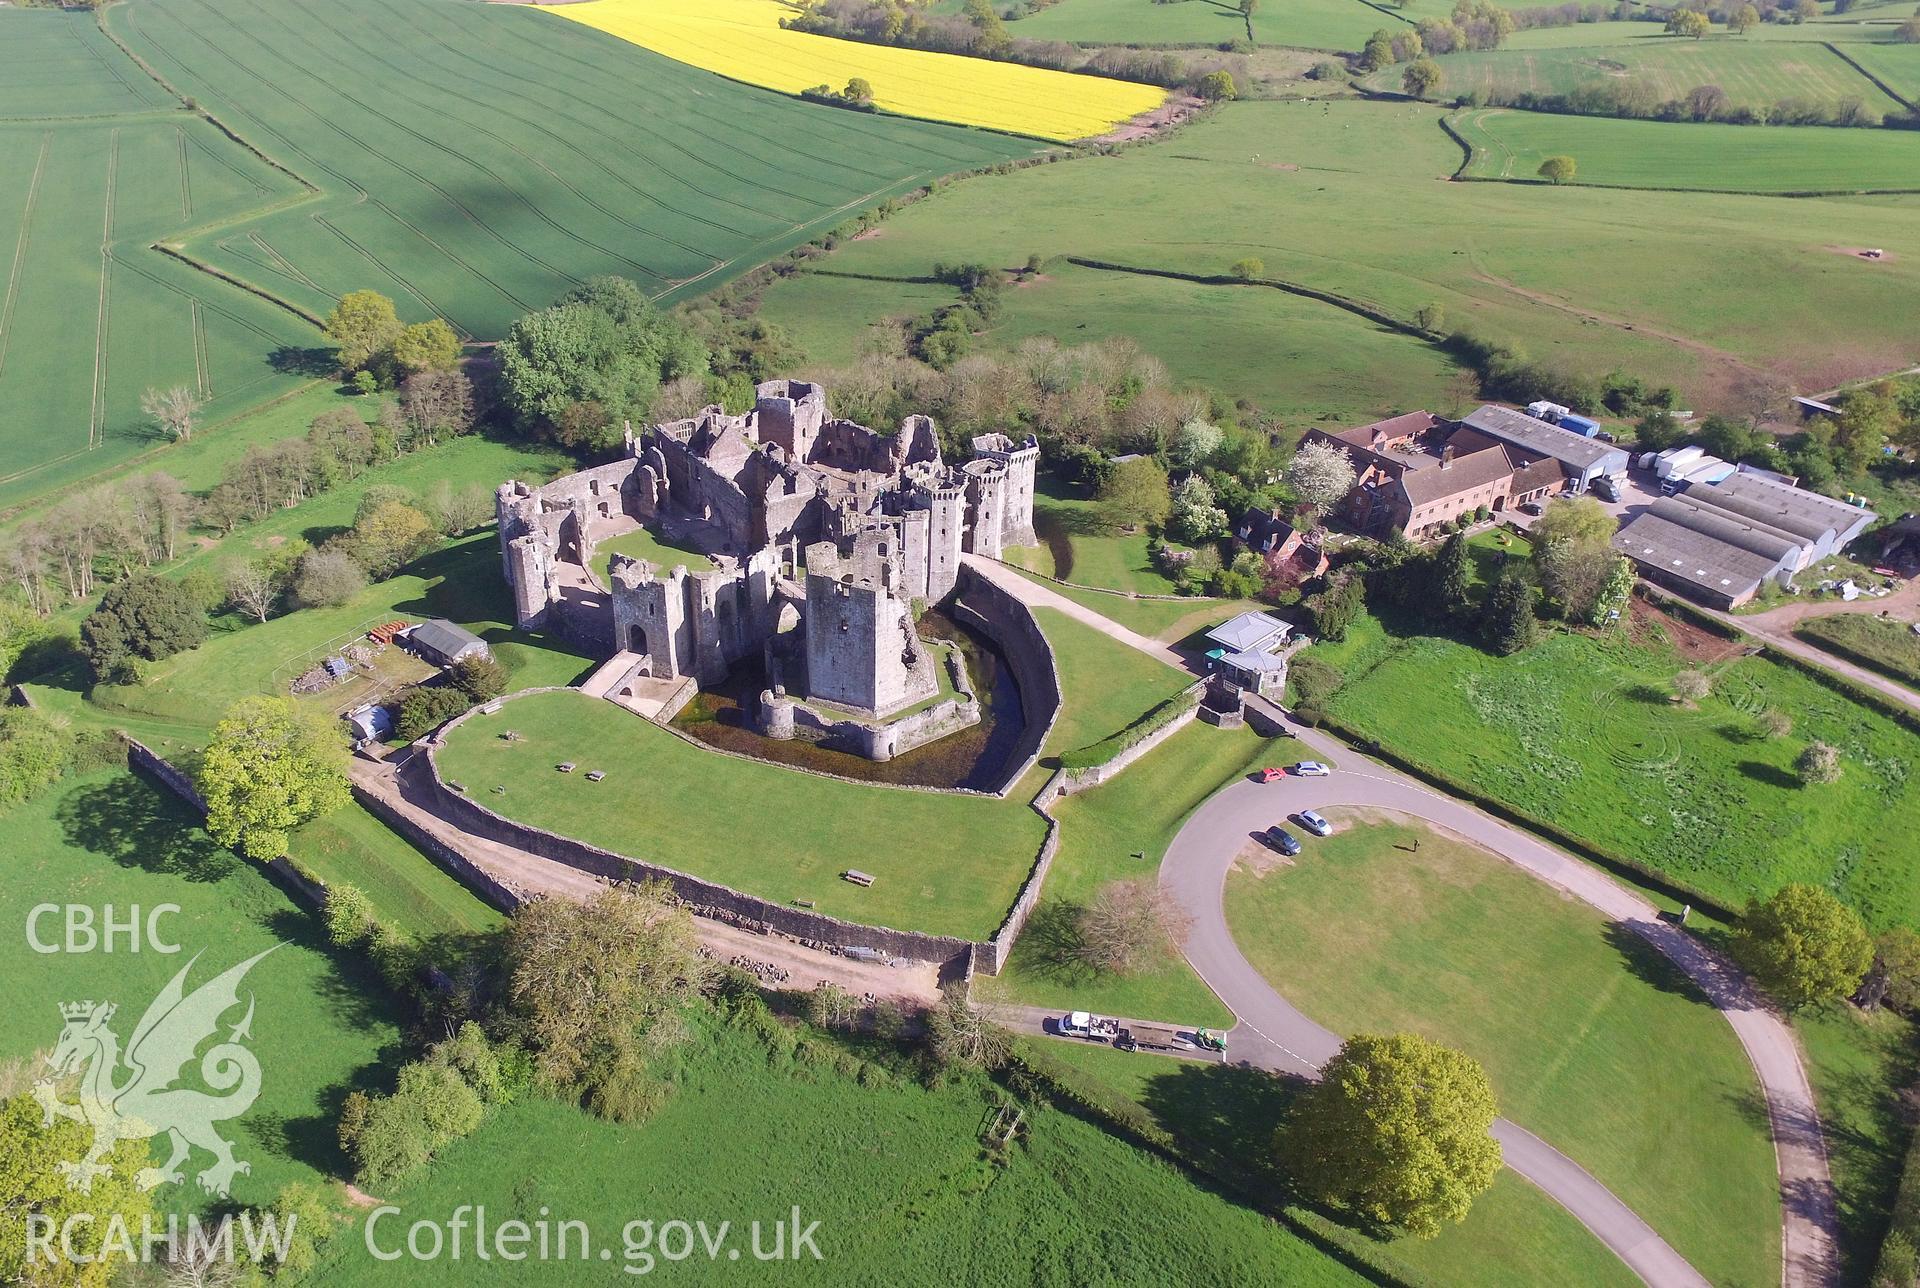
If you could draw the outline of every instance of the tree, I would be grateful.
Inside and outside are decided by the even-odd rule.
[[[1690,702],[1697,702],[1705,698],[1711,692],[1711,681],[1707,675],[1697,670],[1688,669],[1675,674],[1673,685],[1676,696]]]
[[[939,1065],[991,1069],[1004,1065],[1012,1046],[1012,1035],[986,1012],[970,1005],[962,988],[950,986],[942,990],[941,1002],[929,1011],[926,1021],[926,1043],[928,1052]]]
[[[285,855],[291,829],[347,803],[344,747],[336,730],[318,723],[284,697],[248,697],[236,703],[216,726],[202,762],[198,783],[207,807],[207,832],[223,846],[238,848],[245,856],[266,862]]]
[[[347,948],[355,947],[366,941],[374,932],[379,923],[372,902],[360,888],[347,882],[334,880],[326,886],[323,914],[329,940],[337,946]]]
[[[507,1000],[516,1026],[534,1054],[535,1073],[548,1088],[585,1091],[591,1103],[595,1094],[628,1090],[617,1084],[642,1078],[636,1062],[646,1052],[668,1046],[682,1036],[678,1013],[696,997],[706,971],[689,914],[662,881],[606,889],[584,905],[566,899],[536,898],[516,911],[507,932]]]
[[[1431,335],[1440,335],[1444,333],[1447,315],[1444,305],[1436,302],[1419,307],[1415,315],[1415,324],[1421,330]]]
[[[392,341],[390,355],[393,362],[403,373],[410,374],[426,371],[449,371],[458,363],[461,347],[459,338],[448,323],[438,318],[404,327]]]
[[[1220,449],[1224,440],[1224,431],[1219,427],[1197,417],[1184,422],[1174,436],[1168,455],[1175,465],[1189,469],[1200,469],[1209,463]]]
[[[98,606],[81,624],[81,647],[99,681],[129,676],[135,658],[157,661],[201,644],[207,635],[207,624],[203,609],[178,581],[142,574],[109,585]]]
[[[1711,22],[1705,13],[1688,9],[1676,9],[1669,15],[1664,28],[1667,33],[1687,38],[1700,39],[1710,32]]]
[[[29,799],[62,778],[72,764],[75,740],[72,730],[37,709],[21,706],[4,706],[0,708],[0,815]]]
[[[1442,84],[1443,76],[1439,65],[1430,58],[1422,57],[1408,64],[1403,74],[1402,81],[1403,90],[1410,96],[1417,98],[1426,98],[1432,96]]]
[[[1215,540],[1225,535],[1228,525],[1228,515],[1217,504],[1216,494],[1204,478],[1196,474],[1186,477],[1174,494],[1169,527],[1177,539],[1193,544]]]
[[[1102,522],[1109,530],[1122,531],[1135,530],[1164,523],[1171,507],[1166,471],[1149,457],[1139,457],[1116,465],[1096,495]]]
[[[1529,535],[1533,541],[1550,543],[1562,540],[1588,544],[1609,545],[1616,528],[1616,521],[1600,502],[1590,497],[1556,499],[1549,502],[1533,525]]]
[[[1230,274],[1236,279],[1242,281],[1250,281],[1264,276],[1265,268],[1264,261],[1257,257],[1249,257],[1236,261],[1230,268]]]
[[[1849,995],[1860,984],[1872,962],[1873,946],[1860,916],[1823,888],[1794,883],[1783,886],[1765,901],[1753,901],[1735,929],[1731,945],[1734,956],[1768,992],[1788,1008],[1796,1008]]]
[[[85,1156],[94,1136],[90,1126],[59,1115],[47,1123],[45,1111],[32,1095],[23,1092],[0,1101],[0,1210],[8,1215],[0,1224],[0,1281],[8,1284],[63,1285],[97,1288],[125,1281],[142,1230],[154,1215],[149,1191],[136,1184],[136,1174],[150,1165],[148,1141],[123,1138],[99,1161],[106,1166],[85,1193],[70,1186],[60,1167]],[[53,1260],[29,1245],[29,1216],[43,1219],[58,1239],[62,1230],[71,1234],[71,1261],[63,1253]],[[131,1243],[121,1237],[131,1231]]]
[[[1761,21],[1760,14],[1753,4],[1744,4],[1728,15],[1725,21],[1727,29],[1734,34],[1743,35],[1759,25]]]
[[[1670,412],[1663,410],[1648,412],[1636,424],[1636,443],[1642,450],[1659,452],[1677,446],[1686,438],[1686,429]]]
[[[142,392],[140,403],[142,413],[149,418],[161,433],[177,441],[185,441],[191,438],[197,416],[205,404],[192,389],[183,385],[176,385],[163,390],[151,387]]]
[[[1875,1010],[1884,1001],[1902,1011],[1910,1012],[1920,1005],[1920,935],[1908,927],[1895,927],[1877,936],[1874,942],[1874,960],[1854,999],[1868,1010]]]
[[[1331,584],[1314,599],[1312,606],[1316,632],[1322,639],[1332,642],[1344,641],[1348,631],[1365,611],[1364,583],[1360,577],[1350,574],[1340,574],[1334,578]]]
[[[431,519],[410,504],[396,499],[387,499],[370,506],[364,500],[351,532],[338,539],[371,580],[384,580],[402,566],[429,550],[439,538]]]
[[[1395,62],[1392,34],[1383,29],[1375,32],[1365,43],[1360,59],[1361,70],[1371,72]]]
[[[337,359],[343,371],[352,375],[363,371],[378,357],[387,353],[403,330],[392,300],[369,289],[345,294],[326,318],[324,330],[337,347]]]
[[[397,705],[394,735],[400,742],[409,742],[424,736],[449,720],[469,710],[474,700],[454,686],[420,685],[410,687],[403,692]]]
[[[1796,759],[1795,770],[1804,785],[1823,785],[1837,781],[1841,773],[1841,762],[1839,750],[1830,744],[1820,741],[1814,741],[1807,746]]]
[[[874,99],[874,91],[872,85],[865,78],[856,77],[849,79],[841,95],[851,103],[864,106],[872,103]]]
[[[1533,585],[1515,572],[1506,572],[1496,583],[1486,603],[1484,625],[1487,642],[1497,655],[1510,656],[1530,647],[1538,638],[1539,627],[1535,614],[1537,593]]]
[[[1366,1220],[1428,1238],[1465,1219],[1474,1199],[1492,1185],[1501,1164],[1501,1149],[1489,1132],[1497,1111],[1491,1085],[1480,1065],[1468,1056],[1410,1033],[1389,1036],[1361,1035],[1348,1039],[1323,1070],[1320,1081],[1301,1094],[1275,1138],[1282,1163],[1305,1193],[1322,1202],[1355,1212]]]
[[[1630,566],[1622,581],[1621,567],[1626,563],[1605,544],[1564,539],[1545,542],[1535,541],[1531,560],[1544,594],[1558,606],[1561,615],[1570,621],[1593,624],[1603,620],[1608,610],[1617,610],[1623,604],[1608,601],[1616,600],[1622,584],[1630,591],[1632,579]]]
[[[1727,97],[1723,89],[1716,84],[1704,84],[1691,89],[1684,99],[1688,115],[1695,121],[1712,121],[1725,109]]]
[[[1195,92],[1203,99],[1210,102],[1231,101],[1238,98],[1238,86],[1230,71],[1223,69],[1216,69],[1201,76],[1195,87]]]
[[[462,659],[447,670],[447,681],[475,703],[490,701],[505,692],[508,680],[508,673],[505,667],[490,654],[478,654]]]
[[[334,549],[308,551],[298,563],[293,577],[292,590],[295,598],[302,607],[330,607],[346,603],[367,587],[366,573],[346,551]]]
[[[1460,619],[1471,606],[1469,558],[1464,533],[1456,532],[1448,536],[1437,555],[1432,582],[1432,603],[1435,616],[1447,619]]]
[[[1317,516],[1331,511],[1353,488],[1357,475],[1347,450],[1316,440],[1300,447],[1285,472],[1285,481],[1296,498]]]
[[[415,438],[426,445],[433,445],[442,439],[464,434],[471,429],[474,421],[473,384],[463,372],[427,370],[410,375],[402,384],[401,403],[406,427]]]
[[[1759,718],[1762,729],[1768,737],[1777,738],[1786,736],[1793,729],[1793,722],[1790,716],[1780,710],[1769,708]]]
[[[1096,972],[1125,976],[1166,958],[1183,941],[1191,921],[1175,897],[1151,875],[1110,882],[1101,887],[1077,918],[1073,957]]]
[[[1567,155],[1554,155],[1546,158],[1539,167],[1537,173],[1556,186],[1572,181],[1577,175],[1577,164],[1574,157]]]
[[[1904,21],[1896,28],[1895,38],[1898,42],[1912,44],[1920,44],[1920,16],[1915,16]]]
[[[223,565],[222,576],[227,602],[234,608],[264,624],[278,600],[284,584],[281,570],[272,561],[236,559]]]

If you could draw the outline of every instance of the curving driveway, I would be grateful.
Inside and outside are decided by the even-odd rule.
[[[1754,995],[1741,973],[1695,938],[1659,918],[1656,908],[1602,874],[1533,837],[1372,762],[1324,735],[1302,729],[1301,742],[1341,768],[1328,778],[1235,783],[1213,796],[1183,826],[1163,860],[1159,876],[1194,920],[1184,951],[1193,968],[1239,1018],[1228,1049],[1263,1067],[1310,1076],[1335,1053],[1342,1039],[1293,1008],[1248,962],[1231,938],[1222,901],[1229,868],[1251,834],[1298,810],[1328,806],[1371,807],[1418,817],[1471,840],[1599,910],[1645,938],[1682,968],[1728,1019],[1754,1067],[1769,1108],[1784,1204],[1783,1279],[1789,1286],[1829,1284],[1837,1277],[1835,1209],[1820,1124],[1792,1031]],[[1646,1282],[1658,1287],[1705,1284],[1705,1280],[1637,1215],[1575,1162],[1524,1129],[1503,1119],[1494,1128],[1507,1164],[1568,1209]]]

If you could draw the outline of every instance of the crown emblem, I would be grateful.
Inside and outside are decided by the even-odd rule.
[[[68,1020],[83,1019],[90,1017],[96,1004],[89,1000],[77,1002],[62,1003],[59,1008],[63,1017]]]

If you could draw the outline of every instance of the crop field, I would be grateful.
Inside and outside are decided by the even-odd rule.
[[[607,701],[561,691],[516,698],[495,715],[475,717],[451,733],[438,761],[444,775],[462,783],[475,800],[509,817],[780,902],[806,898],[826,914],[866,923],[979,939],[992,934],[1010,907],[1042,843],[1046,825],[1023,801],[859,785],[704,750]],[[845,868],[858,867],[877,877],[865,890],[839,878]],[[560,774],[554,765],[577,762],[581,772]],[[609,771],[601,783],[586,780],[593,767]],[[508,728],[521,736],[510,742],[499,735]]]
[[[1341,645],[1314,648],[1348,678],[1328,705],[1336,721],[1410,759],[1737,907],[1792,880],[1825,886],[1858,908],[1872,926],[1920,925],[1920,888],[1910,878],[1910,837],[1920,830],[1920,798],[1908,780],[1920,760],[1920,736],[1784,664],[1757,655],[1709,668],[1713,693],[1694,707],[1669,702],[1673,675],[1691,665],[1660,642],[1633,643],[1561,633],[1510,659],[1438,637],[1392,637],[1371,620]],[[1816,739],[1840,748],[1844,773],[1832,786],[1802,787],[1791,766],[1802,749]],[[1759,731],[1758,716],[1771,708],[1792,719],[1791,734],[1771,739]]]
[[[0,408],[0,504],[109,467],[155,445],[137,406],[141,392],[151,386],[187,385],[208,402],[209,421],[292,388],[297,378],[275,372],[268,355],[281,347],[311,343],[311,329],[268,302],[239,293],[146,248],[194,226],[262,209],[299,192],[297,183],[234,146],[207,122],[182,111],[79,14],[0,10],[0,171],[11,178],[0,201]]]
[[[1060,140],[1097,136],[1133,117],[1159,107],[1166,91],[1152,86],[920,50],[875,45],[786,30],[779,23],[794,10],[778,0],[593,0],[551,8],[548,12],[597,29],[680,62],[744,82],[792,94],[825,84],[837,92],[855,77],[870,82],[876,106],[901,115]]]
[[[370,966],[332,953],[317,920],[294,906],[259,867],[218,847],[199,828],[188,806],[147,780],[121,771],[72,777],[7,817],[9,880],[0,892],[0,917],[11,929],[0,955],[10,1011],[18,1018],[0,1034],[0,1062],[21,1059],[51,1048],[59,1032],[58,1004],[89,998],[118,1003],[114,1030],[125,1040],[149,1002],[194,953],[205,952],[188,986],[278,943],[283,945],[253,968],[242,988],[257,998],[250,1045],[262,1065],[261,1096],[250,1111],[222,1129],[252,1171],[235,1179],[232,1199],[241,1204],[265,1203],[287,1182],[319,1182],[342,1168],[333,1119],[344,1093],[386,1078],[402,1017]],[[44,955],[30,950],[23,932],[30,907],[45,902],[125,909],[172,903],[180,911],[159,921],[160,933],[183,949],[177,956],[125,951]],[[205,1198],[190,1181],[155,1195],[162,1208],[198,1208]],[[42,938],[58,938],[57,923],[42,919]],[[197,1154],[188,1172],[207,1165]]]
[[[1875,42],[1871,44],[1850,44],[1844,52],[1854,60],[1906,102],[1920,107],[1920,45]]]
[[[1767,107],[1792,98],[1829,104],[1855,98],[1879,115],[1900,111],[1904,105],[1887,95],[1835,52],[1815,43],[1768,41],[1750,43],[1729,39],[1686,40],[1670,38],[1616,44],[1539,49],[1527,48],[1453,54],[1435,59],[1443,73],[1439,96],[1478,95],[1505,98],[1523,93],[1564,94],[1580,88],[1632,80],[1650,86],[1659,101],[1680,99],[1697,86],[1713,84],[1725,91],[1728,107]],[[1371,85],[1398,90],[1401,70],[1388,68],[1368,79]],[[1869,46],[1849,47],[1850,55]]]
[[[635,1219],[733,1222],[728,1243],[746,1249],[749,1222],[761,1221],[764,1249],[772,1246],[772,1226],[797,1206],[803,1227],[817,1220],[818,1262],[805,1252],[773,1265],[704,1257],[650,1265],[675,1283],[828,1285],[897,1282],[904,1264],[919,1281],[944,1284],[1148,1283],[1200,1266],[1216,1283],[1358,1288],[1370,1281],[1273,1220],[1196,1184],[1183,1172],[1063,1109],[1030,1103],[1023,1137],[1000,1162],[986,1155],[982,1134],[1006,1094],[977,1076],[950,1077],[932,1089],[912,1077],[877,1072],[818,1035],[776,1047],[739,1027],[698,1032],[677,1057],[672,1097],[642,1125],[616,1125],[547,1099],[528,1099],[506,1109],[438,1158],[429,1174],[389,1195],[413,1220],[470,1203],[533,1220],[540,1209],[586,1223],[612,1259],[589,1273],[577,1260],[535,1259],[488,1270],[467,1259],[408,1263],[408,1281],[425,1285],[492,1283],[572,1284],[639,1277],[642,1263],[622,1250],[622,1228]],[[316,1277],[331,1285],[380,1285],[394,1282],[393,1267],[375,1260],[357,1228],[336,1239]],[[387,1233],[406,1226],[386,1221],[375,1231],[384,1250]]]
[[[1754,193],[1920,190],[1920,139],[1909,131],[1684,124],[1540,114],[1495,108],[1466,111],[1449,120],[1474,149],[1467,176],[1536,182],[1540,164],[1548,155],[1571,155],[1577,160],[1577,183],[1640,188],[1703,188]]]
[[[1306,1014],[1340,1034],[1413,1031],[1468,1053],[1485,1065],[1504,1114],[1563,1150],[1646,1218],[1710,1283],[1765,1285],[1779,1280],[1781,1203],[1768,1131],[1746,1108],[1759,1090],[1733,1030],[1673,966],[1637,937],[1480,848],[1421,827],[1333,813],[1337,831],[1291,863],[1266,854],[1239,862],[1227,878],[1226,909],[1235,940],[1258,970]]]
[[[1679,385],[1694,406],[1715,406],[1761,379],[1820,389],[1911,363],[1911,336],[1901,324],[1920,285],[1920,206],[1899,198],[1817,200],[1784,211],[1773,197],[1444,182],[1462,162],[1460,148],[1439,129],[1440,111],[1411,103],[1241,102],[1159,143],[1104,157],[969,180],[899,213],[874,237],[844,244],[819,263],[830,271],[925,279],[937,260],[1016,266],[1028,255],[1075,256],[1128,266],[1223,277],[1238,259],[1260,257],[1267,277],[1319,288],[1403,319],[1437,303],[1447,323],[1515,345],[1536,360],[1598,375],[1616,367]],[[1199,285],[1153,297],[1164,306],[1135,316],[1056,316],[1054,330],[1068,343],[1098,323],[1161,355],[1183,379],[1215,378],[1236,394],[1247,380],[1322,380],[1310,363],[1327,348],[1306,340],[1286,358],[1241,348],[1231,329],[1201,319],[1248,316],[1204,311],[1202,300],[1281,294],[1269,288]],[[1380,382],[1423,382],[1438,401],[1439,354],[1416,341],[1378,347]],[[769,310],[792,288],[831,313],[834,280],[815,273],[768,289]],[[1194,335],[1246,356],[1239,364],[1192,356]],[[1871,265],[1841,252],[1847,246],[1888,246],[1897,257]],[[1044,285],[1003,292],[1003,314],[1017,318],[1029,291],[1044,300]],[[1336,328],[1354,314],[1292,297]],[[1421,226],[1453,230],[1446,238],[1411,236],[1408,212],[1418,210]],[[1822,316],[1821,328],[1778,326],[1779,316]],[[778,315],[808,344],[805,318],[791,309]],[[1724,272],[1727,246],[1740,246],[1740,273]]]
[[[1008,24],[1009,33],[1022,38],[1080,43],[1217,45],[1248,38],[1248,23],[1236,4],[1218,0],[1176,0],[1172,3],[1156,3],[1152,0],[1065,0]],[[1413,0],[1403,9],[1392,9],[1362,0],[1292,0],[1258,6],[1251,20],[1252,36],[1258,44],[1318,49],[1358,51],[1375,29],[1397,29],[1428,17],[1444,17],[1451,7],[1440,0]]]

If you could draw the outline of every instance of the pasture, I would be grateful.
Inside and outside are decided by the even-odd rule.
[[[1429,304],[1443,307],[1447,324],[1515,345],[1538,361],[1598,375],[1614,368],[1678,384],[1691,405],[1712,408],[1761,380],[1818,389],[1911,363],[1911,338],[1901,324],[1920,285],[1920,207],[1894,199],[1820,200],[1783,211],[1776,198],[1449,182],[1462,152],[1439,128],[1440,111],[1411,103],[1238,102],[1169,138],[1125,153],[968,180],[898,213],[873,237],[845,244],[818,263],[829,271],[924,279],[938,260],[1016,266],[1028,255],[1077,256],[1133,267],[1222,276],[1242,257],[1260,257],[1266,276],[1321,289],[1408,320]],[[1272,288],[1196,285],[1134,315],[1057,317],[1051,324],[1068,343],[1098,326],[1133,338],[1185,379],[1214,378],[1237,395],[1252,371],[1273,384],[1324,379],[1313,367],[1319,343],[1263,354],[1251,343],[1239,365],[1193,356],[1197,337],[1230,353],[1241,340],[1201,302],[1231,295],[1257,308]],[[1381,385],[1403,389],[1410,354],[1417,374],[1445,369],[1436,350],[1402,336],[1377,350]],[[783,291],[800,289],[815,309],[831,312],[835,279],[817,274],[771,286],[767,305],[808,344],[805,318],[779,304]],[[1047,286],[1003,292],[1003,318],[1016,318]],[[1834,250],[1846,246],[1888,246],[1899,258],[1870,265]],[[1288,298],[1335,328],[1354,316],[1325,303]],[[1444,412],[1445,381],[1433,381],[1419,402]],[[1779,316],[1821,316],[1820,328],[1778,326]],[[1414,211],[1421,226],[1453,230],[1444,238],[1410,235]],[[1740,247],[1740,273],[1725,272],[1727,247]],[[1361,390],[1365,376],[1356,362],[1345,385]]]
[[[240,1204],[265,1204],[285,1183],[320,1181],[342,1170],[334,1119],[347,1091],[380,1084],[399,1045],[402,1016],[370,965],[332,952],[317,919],[293,905],[260,867],[214,845],[185,804],[146,779],[121,771],[72,777],[7,818],[9,880],[0,891],[0,921],[8,928],[0,958],[14,1022],[0,1036],[0,1061],[21,1060],[51,1048],[61,1028],[57,1004],[91,998],[118,1003],[113,1027],[124,1041],[162,986],[196,953],[205,953],[189,978],[190,987],[262,950],[282,945],[251,970],[242,989],[256,998],[250,1045],[262,1067],[261,1094],[251,1110],[223,1128],[252,1172],[235,1178],[232,1198]],[[24,931],[30,907],[45,902],[146,908],[171,902],[181,910],[157,923],[165,938],[182,946],[178,955],[126,951],[44,955],[30,950]],[[162,1209],[201,1209],[206,1200],[190,1179],[207,1160],[196,1154],[187,1183],[155,1194]],[[58,938],[57,922],[42,921],[42,938]]]
[[[595,28],[674,60],[744,82],[794,95],[823,84],[837,92],[855,77],[869,81],[876,107],[901,115],[1065,141],[1103,134],[1129,119],[1159,107],[1167,95],[1159,87],[927,51],[868,44],[783,29],[781,22],[793,9],[777,0],[593,0],[552,8],[546,12]]]
[[[1339,1033],[1413,1031],[1466,1052],[1486,1066],[1503,1113],[1566,1152],[1641,1214],[1712,1283],[1758,1285],[1778,1282],[1780,1199],[1767,1127],[1746,1109],[1758,1087],[1733,1030],[1676,969],[1640,939],[1483,850],[1423,827],[1333,811],[1337,832],[1290,862],[1253,847],[1228,876],[1225,905],[1236,942],[1259,971],[1307,1015]]]
[[[638,1276],[643,1263],[622,1244],[628,1221],[733,1223],[718,1258],[648,1262],[675,1283],[773,1282],[814,1285],[895,1282],[903,1264],[928,1283],[1146,1283],[1200,1265],[1219,1282],[1285,1284],[1305,1288],[1357,1288],[1369,1281],[1287,1227],[1193,1182],[1185,1173],[1068,1111],[1037,1103],[1025,1106],[1027,1134],[999,1160],[983,1148],[983,1134],[1007,1094],[977,1075],[948,1078],[937,1088],[866,1063],[831,1039],[766,1022],[761,1029],[706,1024],[671,1060],[674,1093],[643,1125],[619,1126],[550,1100],[529,1099],[504,1109],[438,1159],[430,1173],[388,1195],[412,1219],[445,1220],[461,1204],[485,1204],[488,1213],[584,1221],[611,1259],[588,1272],[577,1258],[482,1269],[469,1258],[406,1264],[408,1280],[423,1285],[494,1283],[567,1284]],[[796,1205],[802,1227],[817,1220],[820,1261],[807,1254],[765,1267],[725,1252],[749,1247],[748,1225],[760,1220],[765,1248]],[[316,1277],[335,1286],[391,1284],[394,1269],[373,1259],[357,1227],[336,1239]],[[379,1225],[381,1247],[392,1233],[404,1240],[405,1222]]]
[[[1465,176],[1539,182],[1537,171],[1547,155],[1572,155],[1578,164],[1578,183],[1637,188],[1695,188],[1759,193],[1920,190],[1920,138],[1908,131],[1667,123],[1542,114],[1495,108],[1461,112],[1448,120],[1474,151]]]
[[[1909,622],[1878,618],[1864,614],[1836,613],[1804,619],[1795,627],[1795,634],[1809,642],[1895,679],[1920,691],[1920,637]]]
[[[1249,38],[1249,23],[1236,4],[1220,0],[1179,0],[1164,4],[1143,0],[1065,0],[1007,24],[1010,35],[1037,40],[1058,40],[1081,44],[1193,45],[1214,46]],[[1413,0],[1403,9],[1390,9],[1360,0],[1292,0],[1257,7],[1251,19],[1251,36],[1258,45],[1357,51],[1376,29],[1396,30],[1428,17],[1445,17],[1451,7],[1440,0]]]
[[[1681,99],[1698,85],[1718,85],[1725,93],[1728,108],[1768,108],[1789,98],[1826,104],[1858,99],[1877,116],[1900,111],[1905,105],[1882,91],[1831,48],[1807,41],[1750,41],[1731,37],[1714,37],[1698,41],[1667,37],[1630,40],[1621,43],[1547,48],[1516,48],[1445,55],[1436,60],[1444,76],[1437,94],[1449,100],[1464,95],[1499,102],[1523,93],[1563,94],[1600,85],[1636,82],[1649,87],[1656,102]],[[1388,67],[1368,78],[1368,84],[1398,91],[1402,69]],[[1869,46],[1848,46],[1850,57]],[[1642,24],[1602,24],[1638,28]]]
[[[1338,724],[1530,815],[1665,874],[1735,908],[1792,880],[1825,886],[1858,909],[1873,928],[1920,924],[1920,889],[1910,880],[1907,839],[1920,827],[1920,800],[1908,780],[1920,757],[1920,735],[1828,688],[1798,669],[1757,655],[1710,666],[1712,693],[1696,705],[1670,702],[1672,676],[1692,665],[1655,634],[1637,640],[1557,633],[1521,654],[1505,659],[1442,637],[1393,635],[1370,618],[1342,643],[1311,648],[1347,678],[1327,705]],[[1802,748],[1815,739],[1840,748],[1844,773],[1835,785],[1803,787],[1791,768]],[[1771,708],[1792,719],[1791,733],[1774,739],[1761,732],[1759,716]]]
[[[1045,822],[1023,802],[855,784],[705,750],[611,703],[567,691],[520,696],[491,716],[475,716],[451,733],[438,761],[442,774],[461,783],[473,799],[502,815],[782,903],[805,898],[826,914],[866,923],[983,940],[1000,925],[1045,837]],[[874,874],[876,883],[863,890],[838,876],[849,866]],[[556,764],[577,762],[579,772],[559,774]],[[608,772],[598,784],[585,778],[596,767]]]

